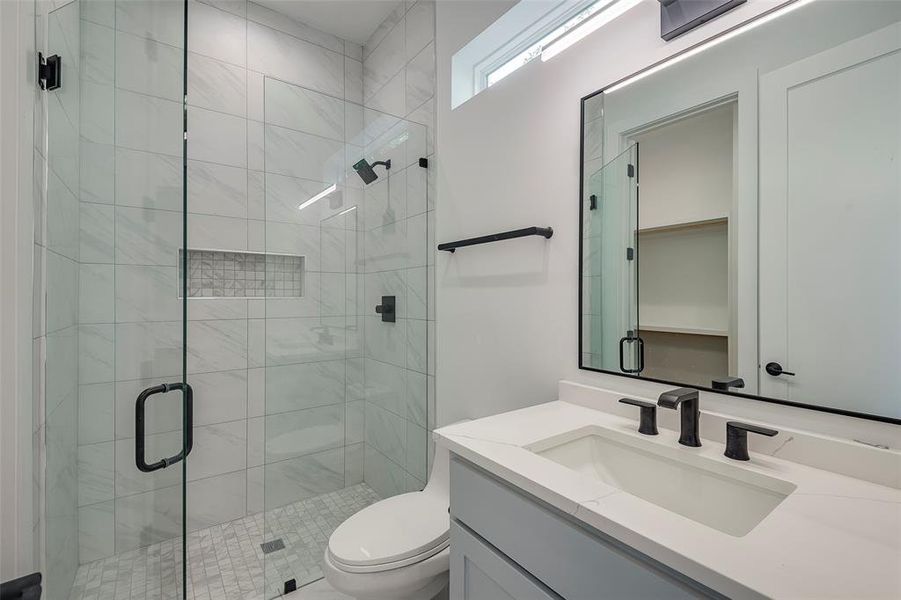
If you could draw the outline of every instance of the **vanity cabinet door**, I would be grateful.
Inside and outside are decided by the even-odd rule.
[[[450,600],[563,600],[559,597],[515,564],[455,521],[451,523],[450,542]]]

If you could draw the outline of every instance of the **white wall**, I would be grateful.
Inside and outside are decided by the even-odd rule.
[[[509,0],[439,2],[437,11],[438,115],[439,140],[437,242],[531,225],[552,226],[556,232],[551,240],[526,239],[440,254],[436,267],[438,310],[438,424],[501,412],[555,399],[557,379],[565,378],[631,393],[657,394],[664,386],[578,370],[577,355],[577,289],[579,141],[580,98],[670,54],[778,4],[769,0],[754,0],[700,29],[667,44],[659,37],[658,2],[650,0],[545,64],[538,59],[451,112],[449,84],[452,54],[512,5]],[[841,436],[897,445],[896,427],[873,422],[705,393],[703,401],[707,408],[725,410],[739,416],[806,428]]]

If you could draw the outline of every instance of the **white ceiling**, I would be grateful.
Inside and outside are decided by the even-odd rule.
[[[254,0],[260,4],[320,30],[359,44],[365,43],[378,26],[390,13],[400,0]]]

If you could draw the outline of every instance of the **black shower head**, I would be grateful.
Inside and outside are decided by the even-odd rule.
[[[371,164],[364,158],[353,165],[354,169],[361,178],[365,184],[369,184],[376,180],[378,176],[375,172],[373,167],[380,165],[385,166],[386,170],[391,168],[391,161],[378,161]]]

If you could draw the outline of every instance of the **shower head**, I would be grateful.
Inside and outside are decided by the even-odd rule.
[[[391,168],[391,163],[390,159],[386,161],[378,161],[371,164],[364,158],[353,165],[354,169],[361,178],[365,184],[369,184],[376,180],[378,176],[375,172],[373,167],[380,165],[384,166],[387,170]]]

